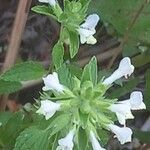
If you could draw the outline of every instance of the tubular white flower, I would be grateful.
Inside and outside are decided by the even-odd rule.
[[[56,3],[57,3],[56,0],[40,0],[38,1],[44,3],[48,3],[52,6],[55,7]]]
[[[126,119],[133,119],[134,117],[132,114],[131,110],[130,109],[130,105],[129,105],[126,103],[119,103],[115,104],[112,104],[109,108],[112,112],[116,113],[116,115],[120,124],[125,125],[126,121]]]
[[[55,113],[57,111],[60,109],[60,105],[62,104],[51,102],[53,101],[45,100],[43,101],[41,101],[41,107],[35,112],[43,115],[44,115],[46,120],[47,120],[52,117]]]
[[[73,130],[72,130],[66,135],[67,136],[59,140],[58,141],[59,146],[58,146],[56,150],[73,150],[73,146],[74,146],[73,140],[75,132],[74,128]]]
[[[122,59],[117,70],[113,72],[111,76],[107,78],[103,81],[103,84],[107,85],[111,84],[116,80],[124,76],[126,78],[131,75],[134,71],[134,67],[131,63],[131,61],[129,57],[126,57]]]
[[[93,150],[107,150],[103,148],[102,148],[95,136],[96,135],[92,132],[94,131],[90,131],[90,140],[92,144]]]
[[[143,97],[142,92],[138,91],[135,91],[131,93],[130,98],[130,99],[118,102],[121,104],[130,106],[131,111],[132,110],[135,110],[146,109],[146,106],[143,101]]]
[[[58,75],[56,72],[53,72],[53,74],[49,74],[47,77],[43,78],[44,83],[45,85],[42,89],[44,90],[42,91],[55,90],[59,92],[62,92],[64,89],[63,84],[62,86],[59,82]]]
[[[124,144],[128,142],[131,142],[132,134],[132,130],[130,128],[126,127],[121,127],[111,124],[109,124],[108,127],[115,135],[115,137],[117,137],[121,144]]]
[[[90,44],[94,44],[98,41],[93,37],[95,36],[93,36],[96,32],[95,28],[99,20],[99,16],[96,14],[91,14],[93,15],[89,15],[85,21],[85,23],[81,24],[78,30],[78,31],[80,35],[80,40],[83,45],[85,43]]]

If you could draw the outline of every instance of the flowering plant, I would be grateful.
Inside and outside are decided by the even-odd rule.
[[[60,6],[57,0],[38,0],[45,5],[39,5],[32,8],[33,11],[42,14],[50,16],[61,24],[60,35],[58,42],[54,45],[52,53],[53,69],[46,73],[42,71],[41,72],[44,85],[40,94],[40,98],[35,100],[34,105],[26,104],[21,111],[21,114],[16,114],[19,119],[17,121],[25,125],[17,132],[22,132],[16,137],[14,150],[25,150],[29,149],[38,150],[44,149],[45,150],[92,150],[105,150],[108,137],[108,133],[112,132],[114,134],[114,138],[117,138],[121,145],[132,141],[132,129],[126,126],[126,119],[134,119],[133,110],[147,109],[143,101],[143,96],[141,91],[133,91],[128,99],[119,102],[117,98],[112,99],[107,96],[107,91],[112,87],[114,82],[123,77],[127,78],[133,74],[135,67],[133,66],[129,57],[125,57],[121,60],[118,68],[108,77],[103,76],[101,80],[98,82],[97,71],[97,61],[96,57],[92,57],[90,61],[82,70],[80,74],[78,74],[70,69],[71,59],[74,58],[78,51],[79,47],[79,43],[84,44],[95,44],[97,41],[95,37],[96,30],[96,26],[100,20],[100,17],[96,14],[87,15],[88,6],[90,1],[88,0],[82,0],[74,1],[64,0],[63,10]],[[65,47],[69,50],[70,56],[66,61],[64,57],[65,53]],[[9,71],[3,75],[6,80],[10,79],[10,74]],[[118,120],[119,125],[115,125]],[[4,133],[4,127],[1,132]],[[32,116],[29,119],[28,115]]]

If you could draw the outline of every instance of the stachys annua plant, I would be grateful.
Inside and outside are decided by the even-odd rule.
[[[69,114],[70,118],[69,123],[67,127],[65,136],[58,140],[58,145],[57,150],[72,150],[76,141],[76,137],[80,131],[79,129],[80,127],[85,131],[88,136],[92,146],[94,150],[104,150],[100,144],[101,139],[98,137],[97,130],[100,129],[107,130],[114,133],[115,136],[120,142],[122,144],[129,142],[131,142],[132,136],[132,130],[128,127],[126,127],[126,120],[135,118],[130,110],[137,110],[147,108],[143,102],[143,97],[141,91],[135,91],[131,93],[129,99],[121,101],[117,101],[117,99],[108,99],[105,95],[106,90],[112,85],[114,81],[124,76],[126,78],[132,74],[134,70],[134,66],[131,63],[130,58],[126,57],[121,60],[121,61],[117,70],[114,71],[111,76],[105,79],[98,83],[94,84],[90,81],[86,81],[82,83],[77,77],[73,76],[74,86],[72,90],[60,83],[57,72],[54,72],[43,78],[44,84],[43,91],[43,95],[48,91],[52,91],[54,97],[48,96],[47,99],[42,100],[40,108],[37,111],[37,113],[44,115],[46,120],[51,118],[55,113],[60,112],[60,114]],[[118,120],[121,126],[121,127],[114,124],[114,121]],[[83,120],[82,116],[86,117]]]
[[[60,39],[54,47],[52,52],[53,62],[55,69],[52,74],[48,74],[47,76],[43,77],[44,85],[42,89],[41,100],[37,102],[36,109],[36,113],[44,116],[47,121],[52,120],[51,124],[46,129],[47,132],[51,132],[51,136],[56,135],[54,141],[50,142],[55,143],[56,150],[71,150],[76,149],[80,150],[84,149],[91,150],[105,150],[104,145],[101,141],[104,139],[100,136],[105,132],[112,132],[115,138],[119,140],[121,144],[131,142],[132,138],[132,130],[126,126],[126,119],[134,119],[132,112],[132,110],[146,109],[143,99],[142,93],[139,91],[133,91],[128,99],[119,102],[117,99],[110,99],[106,97],[106,92],[113,84],[116,80],[123,77],[128,78],[134,71],[134,67],[131,62],[130,58],[126,57],[122,59],[117,69],[107,78],[103,77],[101,81],[97,83],[97,65],[95,56],[91,60],[84,68],[80,77],[73,73],[67,77],[69,70],[63,60],[64,52],[64,43],[68,46],[71,58],[75,56],[78,51],[79,45],[79,37],[81,44],[95,44],[97,41],[94,35],[96,32],[96,26],[101,18],[96,14],[92,14],[87,17],[87,10],[90,0],[82,0],[74,1],[64,0],[63,10],[57,0],[39,0],[39,2],[46,3],[48,5],[35,6],[32,10],[38,13],[51,16],[61,24]],[[84,141],[83,148],[79,147],[83,140]],[[114,124],[117,120],[121,124],[119,125]],[[61,126],[66,123],[64,127]]]

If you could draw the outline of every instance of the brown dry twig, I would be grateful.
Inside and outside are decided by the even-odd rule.
[[[19,49],[19,48],[21,41],[22,34],[24,30],[27,19],[28,14],[29,10],[29,9],[31,5],[32,0],[20,0],[19,2],[17,11],[13,27],[10,42],[8,48],[8,50],[5,59],[3,67],[3,72],[4,72],[14,65],[15,62],[18,55]],[[5,110],[7,103],[7,101],[8,95],[3,95],[1,98],[0,110],[3,111]]]

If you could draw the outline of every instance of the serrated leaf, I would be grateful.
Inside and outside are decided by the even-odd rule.
[[[24,128],[23,123],[24,115],[20,112],[16,112],[18,113],[13,114],[12,118],[11,116],[10,118],[5,125],[0,128],[0,141],[4,144],[2,145],[8,146],[6,145],[11,146],[14,144],[15,140],[21,130],[22,131]]]
[[[82,83],[86,81],[92,81],[94,85],[97,83],[97,62],[96,57],[93,57],[89,63],[85,66],[82,74],[82,78],[81,81]]]
[[[61,67],[61,66],[63,63],[64,50],[63,43],[59,42],[54,46],[52,54],[53,62],[55,66],[56,70],[60,67]]]
[[[47,132],[44,130],[37,129],[36,127],[31,127],[27,129],[22,132],[17,139],[16,142],[14,150],[48,150],[49,148],[49,141]]]
[[[54,18],[55,20],[56,18],[53,14],[53,13],[52,9],[48,6],[44,5],[39,5],[32,7],[32,9],[31,10],[37,13],[44,15],[50,16]]]
[[[60,83],[67,87],[71,89],[72,87],[72,76],[69,71],[69,70],[65,64],[63,64],[57,71],[59,77]]]
[[[7,94],[15,92],[20,89],[22,85],[21,84],[20,82],[14,81],[7,81],[0,79],[0,86],[1,84],[0,89],[0,94]]]
[[[41,64],[37,62],[29,61],[30,62],[25,62],[18,64],[17,64],[13,67],[0,76],[1,79],[8,81],[24,81],[37,79],[41,78],[45,73],[46,75],[46,72],[42,65]]]
[[[69,35],[70,39],[70,55],[72,59],[77,53],[79,49],[79,37],[77,33],[78,32],[72,31],[70,29],[69,33],[70,37]]]
[[[68,126],[68,125],[70,121],[70,115],[68,114],[63,114],[61,115],[60,115],[53,120],[50,124],[47,129],[47,131],[50,131],[50,138],[52,136],[67,126]]]

